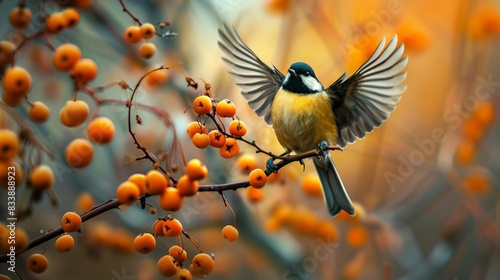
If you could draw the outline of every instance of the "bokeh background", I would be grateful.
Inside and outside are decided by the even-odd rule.
[[[291,63],[304,60],[313,67],[320,81],[327,86],[344,73],[352,74],[369,56],[383,37],[390,38],[396,34],[405,45],[405,53],[409,58],[406,83],[408,88],[397,108],[386,123],[365,138],[332,155],[346,187],[358,210],[356,219],[343,215],[329,219],[321,196],[302,186],[315,175],[311,162],[306,162],[305,172],[297,162],[288,166],[263,189],[263,200],[251,204],[244,189],[224,193],[235,212],[240,238],[231,244],[221,237],[220,229],[234,220],[217,193],[201,193],[185,202],[184,207],[174,215],[200,243],[204,251],[215,255],[216,269],[206,279],[500,279],[500,219],[499,188],[500,126],[496,109],[500,107],[500,58],[499,54],[500,10],[497,1],[465,0],[445,1],[377,0],[334,1],[263,0],[255,1],[233,0],[189,1],[125,0],[127,7],[143,22],[170,22],[170,26],[160,30],[178,33],[176,38],[152,38],[159,51],[147,61],[138,56],[138,46],[123,41],[123,31],[134,23],[117,1],[87,1],[69,2],[80,6],[81,20],[76,28],[64,31],[53,39],[56,44],[71,42],[80,46],[85,56],[95,60],[100,71],[92,86],[100,86],[123,79],[133,86],[146,71],[164,64],[172,68],[141,85],[137,101],[155,106],[169,113],[175,125],[167,127],[153,114],[142,112],[143,125],[134,127],[141,142],[153,152],[169,149],[176,136],[182,145],[182,153],[186,159],[201,158],[209,168],[210,176],[204,183],[227,183],[246,179],[238,168],[238,159],[223,160],[214,149],[197,150],[185,132],[186,126],[197,118],[190,108],[193,98],[204,92],[186,87],[183,70],[203,86],[201,78],[210,83],[217,99],[229,98],[237,104],[237,114],[249,127],[248,139],[254,139],[259,146],[275,153],[283,152],[270,128],[251,111],[223,65],[217,43],[217,29],[223,22],[235,26],[242,38],[262,60],[285,72]],[[110,117],[115,123],[117,134],[111,145],[94,147],[96,154],[90,166],[82,170],[70,169],[63,160],[64,147],[75,137],[84,137],[84,126],[69,129],[63,126],[58,117],[59,110],[72,95],[71,78],[53,69],[51,51],[42,40],[35,40],[23,48],[16,63],[30,70],[34,80],[29,99],[44,101],[52,110],[50,120],[42,125],[30,124],[36,135],[57,154],[54,161],[44,155],[43,161],[55,170],[57,182],[53,189],[60,204],[54,209],[48,196],[32,205],[33,213],[18,223],[33,238],[59,225],[60,216],[67,211],[78,210],[78,198],[82,193],[89,194],[97,204],[114,197],[116,186],[133,173],[150,171],[152,165],[146,161],[127,163],[132,155],[139,155],[126,129],[126,111],[124,107],[108,105],[98,108],[101,115]],[[20,256],[16,265],[24,279],[156,279],[156,262],[176,241],[162,238],[154,252],[145,256],[130,252],[130,242],[148,223],[165,214],[161,209],[156,216],[135,206],[122,210],[110,211],[84,224],[82,234],[75,234],[76,249],[63,255],[56,252],[52,240]],[[27,35],[43,28],[43,18],[67,5],[67,1],[26,1],[34,16]],[[0,1],[0,32],[3,40],[19,41],[19,32],[8,25],[8,14],[18,1]],[[23,265],[29,254],[45,250],[50,263],[47,272],[34,276]],[[126,100],[125,93],[116,87],[98,94],[103,98]],[[241,154],[255,155],[258,166],[263,167],[266,159],[241,143]],[[15,121],[2,113],[2,126],[16,128]],[[26,120],[27,103],[15,109]],[[19,201],[28,194],[25,185],[18,188]],[[186,250],[194,255],[196,248],[188,242]],[[84,93],[78,97],[96,107]],[[5,221],[5,203],[1,203],[1,218]],[[7,265],[0,264],[3,274]]]

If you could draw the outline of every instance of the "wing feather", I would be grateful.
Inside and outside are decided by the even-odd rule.
[[[399,85],[406,79],[406,72],[402,72],[406,66],[408,61],[407,57],[402,58],[404,51],[404,45],[397,46],[397,36],[394,36],[389,43],[385,46],[385,38],[381,41],[370,58],[351,76],[347,80],[345,74],[326,89],[326,91],[332,102],[332,108],[334,112],[338,129],[338,136],[337,145],[344,147],[348,144],[363,138],[386,120],[394,110],[402,95],[406,88],[404,85]]]
[[[234,78],[237,84],[242,90],[242,94],[248,101],[249,105],[259,116],[264,117],[267,124],[272,125],[271,114],[271,106],[275,96],[282,84],[284,76],[276,67],[272,68],[260,60],[257,56],[241,39],[234,28],[230,28],[224,23],[219,30],[219,40],[218,44],[224,55],[223,60],[230,70],[229,72]]]

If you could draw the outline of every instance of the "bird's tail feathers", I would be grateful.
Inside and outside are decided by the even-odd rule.
[[[344,187],[339,175],[329,154],[324,158],[314,158],[313,161],[315,168],[318,174],[322,185],[325,202],[329,212],[332,217],[336,216],[342,210],[353,216],[355,215],[354,207]]]

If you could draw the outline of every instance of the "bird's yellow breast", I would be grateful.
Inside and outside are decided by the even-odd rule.
[[[315,149],[320,142],[326,141],[335,145],[337,138],[337,129],[330,101],[325,92],[310,94],[296,94],[280,89],[277,93],[272,104],[272,109],[271,116],[274,130],[281,145],[296,152],[303,152],[309,150]]]

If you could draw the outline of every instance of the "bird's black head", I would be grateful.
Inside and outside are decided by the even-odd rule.
[[[290,92],[301,94],[308,94],[321,92],[323,91],[323,87],[317,79],[313,70],[308,64],[301,62],[296,62],[289,67],[288,74],[285,78],[283,84],[283,89],[284,89]]]

